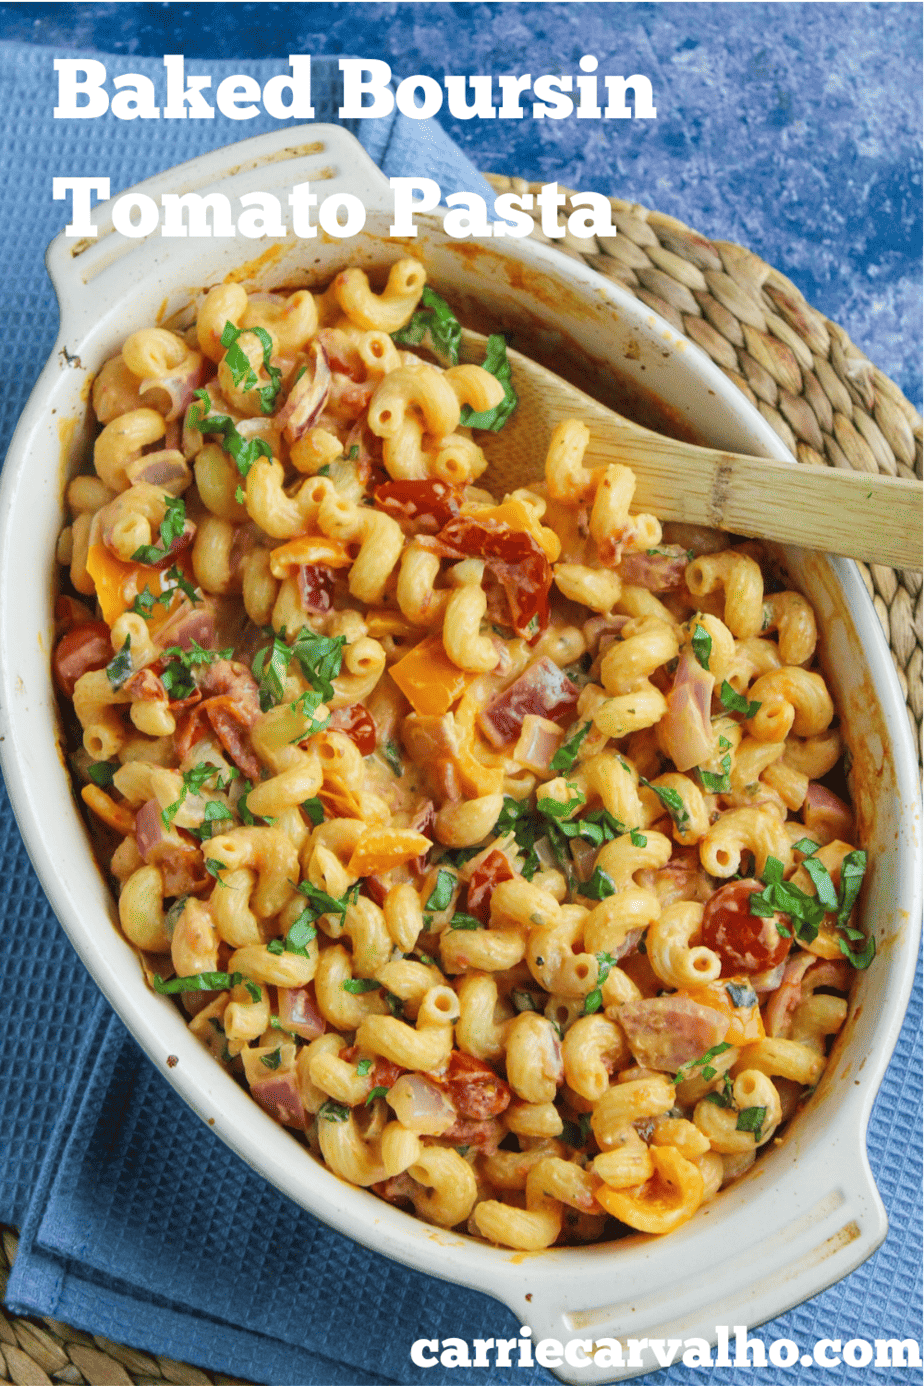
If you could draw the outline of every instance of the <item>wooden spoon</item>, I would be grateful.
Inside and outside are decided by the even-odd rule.
[[[617,462],[631,467],[638,479],[632,509],[651,512],[661,519],[704,525],[743,535],[765,538],[899,568],[922,567],[922,487],[920,482],[825,467],[800,465],[736,454],[679,442],[645,428],[611,410],[520,353],[508,348],[519,405],[499,434],[479,434],[479,442],[488,456],[494,485],[513,490],[527,478],[540,479],[551,432],[561,420],[582,419],[592,434],[584,461],[591,467]],[[483,362],[487,338],[464,328],[462,359]]]

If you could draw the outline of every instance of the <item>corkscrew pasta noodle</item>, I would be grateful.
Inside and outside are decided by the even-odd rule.
[[[785,585],[757,547],[634,512],[632,468],[592,465],[584,421],[563,421],[549,439],[543,474],[510,496],[492,495],[481,429],[501,430],[513,402],[502,338],[492,338],[485,366],[457,363],[458,325],[416,259],[403,258],[378,288],[359,267],[342,272],[325,291],[251,292],[239,283],[217,285],[167,325],[136,330],[99,372],[91,397],[99,429],[85,473],[68,484],[54,673],[71,733],[73,775],[118,895],[118,920],[154,987],[183,1008],[192,1032],[263,1108],[334,1173],[429,1222],[524,1252],[641,1232],[667,1235],[749,1167],[820,1078],[847,1011],[851,977],[874,953],[853,919],[865,864],[838,766],[843,748],[809,603]]]

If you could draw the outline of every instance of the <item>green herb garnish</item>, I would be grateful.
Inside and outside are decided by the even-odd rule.
[[[105,670],[108,682],[113,690],[117,690],[123,686],[131,676],[133,672],[133,666],[130,652],[131,642],[131,635],[126,635],[125,641],[121,649],[106,666]]]
[[[259,437],[246,441],[238,431],[233,420],[227,415],[210,415],[211,403],[207,390],[199,389],[194,392],[197,403],[192,405],[187,415],[187,427],[203,433],[219,433],[222,438],[222,447],[233,459],[240,474],[245,477],[258,457],[272,458],[272,451],[268,444]]]
[[[555,753],[550,763],[550,769],[557,773],[564,773],[572,769],[581,745],[592,728],[592,721],[583,724],[565,740]]]
[[[504,386],[504,396],[495,408],[477,413],[469,405],[463,405],[460,412],[460,421],[462,426],[498,432],[513,413],[518,401],[512,386],[510,362],[507,355],[505,338],[499,334],[492,334],[488,339],[485,359],[481,366]]]
[[[727,680],[722,683],[719,695],[722,706],[731,711],[741,713],[747,719],[753,718],[761,706],[761,702],[749,702],[747,698],[737,692]]]
[[[667,811],[679,832],[684,832],[689,829],[690,821],[688,812],[679,793],[668,786],[656,785],[641,777],[639,783],[651,789]]]
[[[711,1066],[710,1061],[731,1048],[730,1043],[722,1042],[708,1050],[702,1055],[681,1065],[678,1069],[672,1081],[677,1084],[692,1075],[693,1069],[701,1068],[701,1076],[709,1082],[717,1075],[717,1070]]]
[[[391,335],[397,345],[408,346],[427,345],[440,360],[441,364],[456,365],[458,361],[461,342],[461,326],[447,303],[429,287],[425,285],[421,297],[421,302],[424,306],[415,312],[406,326]]]
[[[696,624],[694,628],[691,640],[691,649],[701,667],[705,670],[709,671],[709,660],[711,655],[713,643],[712,638],[703,626]]]
[[[261,412],[265,415],[271,414],[282,384],[282,374],[280,369],[271,365],[272,340],[268,332],[260,326],[240,329],[227,320],[220,338],[221,345],[227,348],[224,360],[230,371],[235,388],[243,392],[255,390],[260,400]],[[247,332],[256,336],[262,348],[263,364],[268,374],[270,383],[262,387],[258,387],[258,379],[238,339]]]

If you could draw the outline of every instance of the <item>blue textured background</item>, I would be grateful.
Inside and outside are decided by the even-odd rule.
[[[55,334],[55,311],[40,259],[44,245],[67,218],[64,204],[51,203],[48,172],[112,173],[114,191],[192,153],[277,127],[265,117],[251,122],[51,122],[46,53],[7,45],[46,44],[60,55],[79,49],[124,55],[118,70],[131,70],[133,57],[184,51],[189,71],[234,70],[296,52],[386,57],[398,79],[412,73],[575,72],[582,52],[597,54],[601,72],[648,74],[660,114],[650,122],[443,122],[477,167],[613,193],[671,213],[707,235],[741,241],[790,276],[915,402],[920,403],[920,10],[914,5],[553,4],[0,5],[4,142],[0,150],[0,253],[13,270],[0,285],[0,336],[6,361],[18,363],[0,397],[0,453]],[[37,1297],[57,1292],[63,1319],[106,1325],[113,1336],[257,1379],[316,1386],[399,1379],[448,1385],[516,1379],[551,1386],[548,1372],[402,1372],[404,1333],[417,1326],[472,1336],[515,1333],[510,1316],[492,1301],[408,1274],[346,1242],[339,1260],[330,1235],[252,1176],[201,1127],[136,1051],[78,967],[64,1006],[34,1004],[47,990],[48,966],[70,969],[71,954],[28,866],[0,793],[0,859],[7,867],[4,953],[16,953],[16,984],[5,993],[0,1073],[20,1073],[23,1040],[40,1015],[42,1042],[31,1052],[29,1113],[15,1130],[0,1124],[0,1215],[21,1220],[44,1152],[49,1154],[35,1197],[29,1277]],[[920,1332],[920,1024],[907,1024],[871,1124],[870,1153],[894,1229],[883,1248],[855,1275],[760,1332],[809,1344],[818,1336],[906,1336]],[[170,1212],[146,1239],[125,1228],[122,1154],[133,1180],[153,1151],[160,1208]],[[689,1371],[676,1367],[657,1382],[799,1383],[818,1372]],[[237,1247],[246,1244],[266,1277],[216,1285],[237,1263]],[[189,1331],[151,1287],[166,1274],[170,1296],[200,1315]],[[195,1181],[172,1182],[162,1171],[194,1168],[199,1154],[209,1165],[205,1199]],[[377,1337],[350,1333],[357,1284]],[[92,1038],[85,1072],[75,1065],[74,1024]],[[276,1255],[284,1244],[286,1295],[279,1295]],[[909,1378],[869,1368],[861,1377],[879,1382]],[[857,1381],[861,1374],[842,1367],[827,1380]],[[78,1103],[83,1082],[94,1100]]]
[[[0,35],[9,39],[126,54],[186,53],[189,71],[208,71],[208,58],[285,58],[289,52],[385,57],[397,79],[416,73],[574,73],[584,52],[598,56],[600,74],[645,73],[653,83],[659,117],[651,121],[453,120],[444,115],[441,122],[478,167],[621,196],[676,216],[707,236],[741,242],[792,278],[813,305],[842,325],[872,360],[921,406],[921,6],[914,4],[596,4],[90,4],[0,4]],[[255,120],[236,126],[240,138],[259,129]]]

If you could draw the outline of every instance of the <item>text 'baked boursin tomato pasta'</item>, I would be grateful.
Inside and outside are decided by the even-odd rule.
[[[458,364],[459,325],[414,259],[401,260],[377,294],[359,268],[340,273],[325,292],[248,293],[238,283],[216,286],[174,328],[135,331],[96,377],[93,469],[71,481],[59,557],[78,596],[62,596],[53,672],[83,731],[73,770],[119,892],[119,918],[156,991],[178,996],[194,1033],[267,1111],[338,1175],[439,1225],[520,1250],[673,1230],[749,1166],[821,1076],[830,1039],[844,1023],[851,977],[874,951],[852,922],[865,864],[849,806],[823,783],[843,754],[831,698],[815,660],[816,623],[806,599],[772,581],[758,546],[697,529],[666,535],[653,515],[630,513],[635,478],[626,466],[585,469],[586,426],[569,420],[551,437],[543,478],[498,500],[477,484],[486,467],[477,429],[500,429],[515,404],[503,338],[491,338],[485,367]]]

